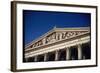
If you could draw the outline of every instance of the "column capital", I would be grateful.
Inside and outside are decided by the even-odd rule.
[[[83,45],[81,44],[83,43],[80,43],[76,45],[80,46]]]
[[[71,47],[66,47],[64,48],[69,49]]]
[[[55,52],[59,52],[59,49],[58,49],[56,50],[55,51]]]

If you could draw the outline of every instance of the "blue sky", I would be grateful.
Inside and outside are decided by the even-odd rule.
[[[48,11],[50,12],[46,11],[39,11],[27,10],[23,10],[23,27],[24,25],[23,29],[24,27],[23,33],[24,31],[24,44],[26,44],[37,38],[50,30],[53,29],[54,25],[55,26],[59,28],[68,27],[86,27],[91,25],[91,14],[89,13],[80,13],[64,12],[54,12]]]

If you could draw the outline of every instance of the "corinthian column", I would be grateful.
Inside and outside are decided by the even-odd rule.
[[[81,44],[78,44],[78,58],[79,60],[82,59],[82,51]]]

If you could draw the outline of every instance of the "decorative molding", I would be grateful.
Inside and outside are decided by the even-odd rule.
[[[31,43],[31,44],[25,47],[26,49],[31,48],[35,49],[34,48],[36,47],[48,44],[49,43],[53,43],[59,41],[59,40],[68,39],[72,37],[77,37],[75,36],[81,35],[87,33],[89,33],[90,32],[89,27],[84,27],[84,29],[82,28],[83,29],[79,28],[72,28],[74,29],[70,28],[72,29],[68,28],[55,28],[51,31],[53,32],[46,32],[49,34],[44,35],[46,36],[39,39],[36,39],[38,40]]]

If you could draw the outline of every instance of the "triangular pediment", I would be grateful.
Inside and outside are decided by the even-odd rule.
[[[78,36],[83,35],[87,33],[90,33],[90,28],[88,27],[83,27],[85,28],[81,27],[79,28],[55,28],[52,30],[51,30],[38,38],[30,43],[28,46],[28,47],[33,48],[31,47],[36,47],[47,44],[56,42],[61,40],[68,39],[73,37],[73,38]]]

